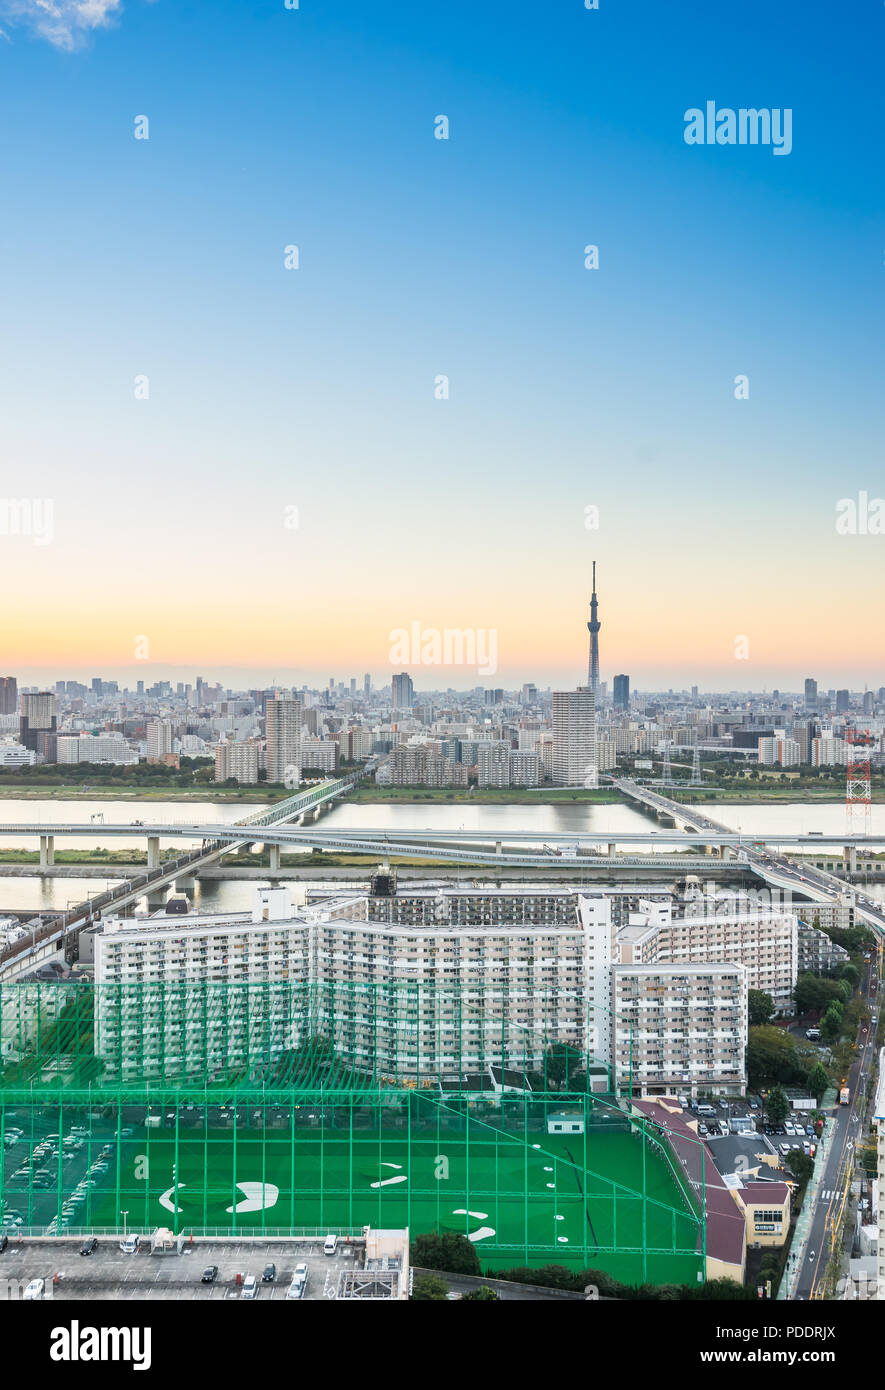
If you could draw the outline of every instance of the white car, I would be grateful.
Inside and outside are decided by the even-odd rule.
[[[337,1235],[331,1233],[326,1236],[323,1249],[325,1255],[333,1255],[337,1252],[338,1239]]]
[[[241,1297],[245,1299],[253,1299],[257,1297],[258,1289],[258,1282],[257,1277],[253,1274],[247,1274],[244,1279],[241,1293]]]
[[[23,1294],[23,1298],[30,1301],[43,1299],[45,1294],[45,1281],[41,1278],[37,1278],[30,1281],[26,1287]]]

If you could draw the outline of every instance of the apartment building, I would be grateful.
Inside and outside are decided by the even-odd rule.
[[[336,740],[311,737],[303,734],[301,742],[302,767],[306,769],[317,770],[328,773],[334,772],[338,765],[340,744]]]
[[[502,890],[414,888],[388,897],[345,891],[293,906],[287,889],[260,889],[252,913],[108,918],[92,932],[95,965],[97,1046],[108,1067],[124,1076],[194,1076],[220,1068],[267,1063],[308,1035],[325,1036],[347,1065],[390,1082],[422,1084],[495,1063],[537,1069],[551,1043],[567,1043],[616,1071],[618,1084],[648,1094],[683,1088],[743,1090],[748,968],[741,962],[684,961],[685,952],[748,949],[729,929],[705,944],[701,922],[670,921],[670,903],[658,903],[653,934],[645,922],[617,930],[613,921],[613,897],[541,886]]]
[[[110,763],[118,765],[127,765],[138,764],[138,755],[120,734],[93,735],[87,734],[59,735],[57,739],[57,760],[59,764],[74,764],[83,762],[96,763]]]
[[[292,790],[300,785],[302,761],[301,752],[301,730],[302,704],[296,699],[278,697],[266,703],[266,749],[267,779],[269,783],[284,784]]]
[[[748,1029],[747,998],[748,978],[745,966],[737,964],[638,964],[615,964],[611,971],[611,1011],[614,1021],[613,1062],[615,1086],[645,1095],[709,1092],[743,1094],[746,1084],[745,1057]]]
[[[554,786],[596,787],[598,783],[596,736],[596,711],[594,691],[587,686],[571,691],[553,692],[553,749],[552,768]]]
[[[232,779],[243,785],[255,785],[259,782],[260,746],[258,740],[237,742],[224,742],[217,745],[214,750],[215,762],[214,779],[217,783]]]
[[[678,965],[686,963],[731,963],[743,965],[747,974],[747,987],[771,994],[777,1012],[789,1012],[798,971],[798,923],[795,914],[753,911],[662,920],[658,909],[633,914],[629,925],[618,931],[621,962]]]
[[[798,925],[798,969],[800,973],[813,973],[820,974],[834,971],[850,959],[848,951],[834,942],[825,932],[800,921]]]
[[[251,913],[170,915],[162,912],[148,917],[107,918],[93,934],[96,1051],[110,1074],[120,1079],[201,1077],[216,1070],[248,1066],[296,1045],[304,1031],[303,998],[288,986],[308,979],[310,943],[307,918],[293,915],[288,890],[259,888]]]
[[[147,757],[148,761],[158,761],[172,754],[174,733],[171,721],[162,720],[148,723],[146,730]]]

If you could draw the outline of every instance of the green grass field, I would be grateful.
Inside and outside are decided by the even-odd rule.
[[[409,1227],[413,1235],[432,1230],[463,1232],[475,1243],[484,1267],[555,1263],[604,1269],[625,1282],[695,1282],[699,1268],[698,1225],[667,1163],[649,1147],[645,1153],[645,1196],[643,1200],[643,1146],[638,1136],[623,1132],[588,1136],[586,1167],[583,1136],[532,1136],[530,1140],[503,1134],[466,1143],[463,1134],[353,1133],[327,1130],[326,1135],[289,1129],[257,1138],[247,1130],[234,1141],[230,1130],[182,1131],[177,1147],[167,1131],[147,1131],[123,1143],[118,1176],[115,1165],[91,1199],[89,1215],[95,1227],[118,1225],[120,1209],[127,1209],[129,1228],[148,1231],[161,1224],[185,1231],[220,1229],[250,1233],[295,1228]]]

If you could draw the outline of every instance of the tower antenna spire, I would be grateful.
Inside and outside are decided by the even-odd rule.
[[[592,591],[590,605],[590,619],[587,624],[590,635],[590,643],[588,669],[588,685],[597,695],[599,684],[599,660],[598,637],[601,624],[598,618],[598,603],[596,591],[596,560],[592,564]]]

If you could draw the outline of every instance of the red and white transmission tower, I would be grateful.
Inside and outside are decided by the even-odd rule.
[[[871,778],[870,747],[875,741],[874,736],[867,732],[849,728],[845,730],[844,739],[849,748],[846,789],[846,816],[848,833],[854,835],[869,835],[871,831]]]

